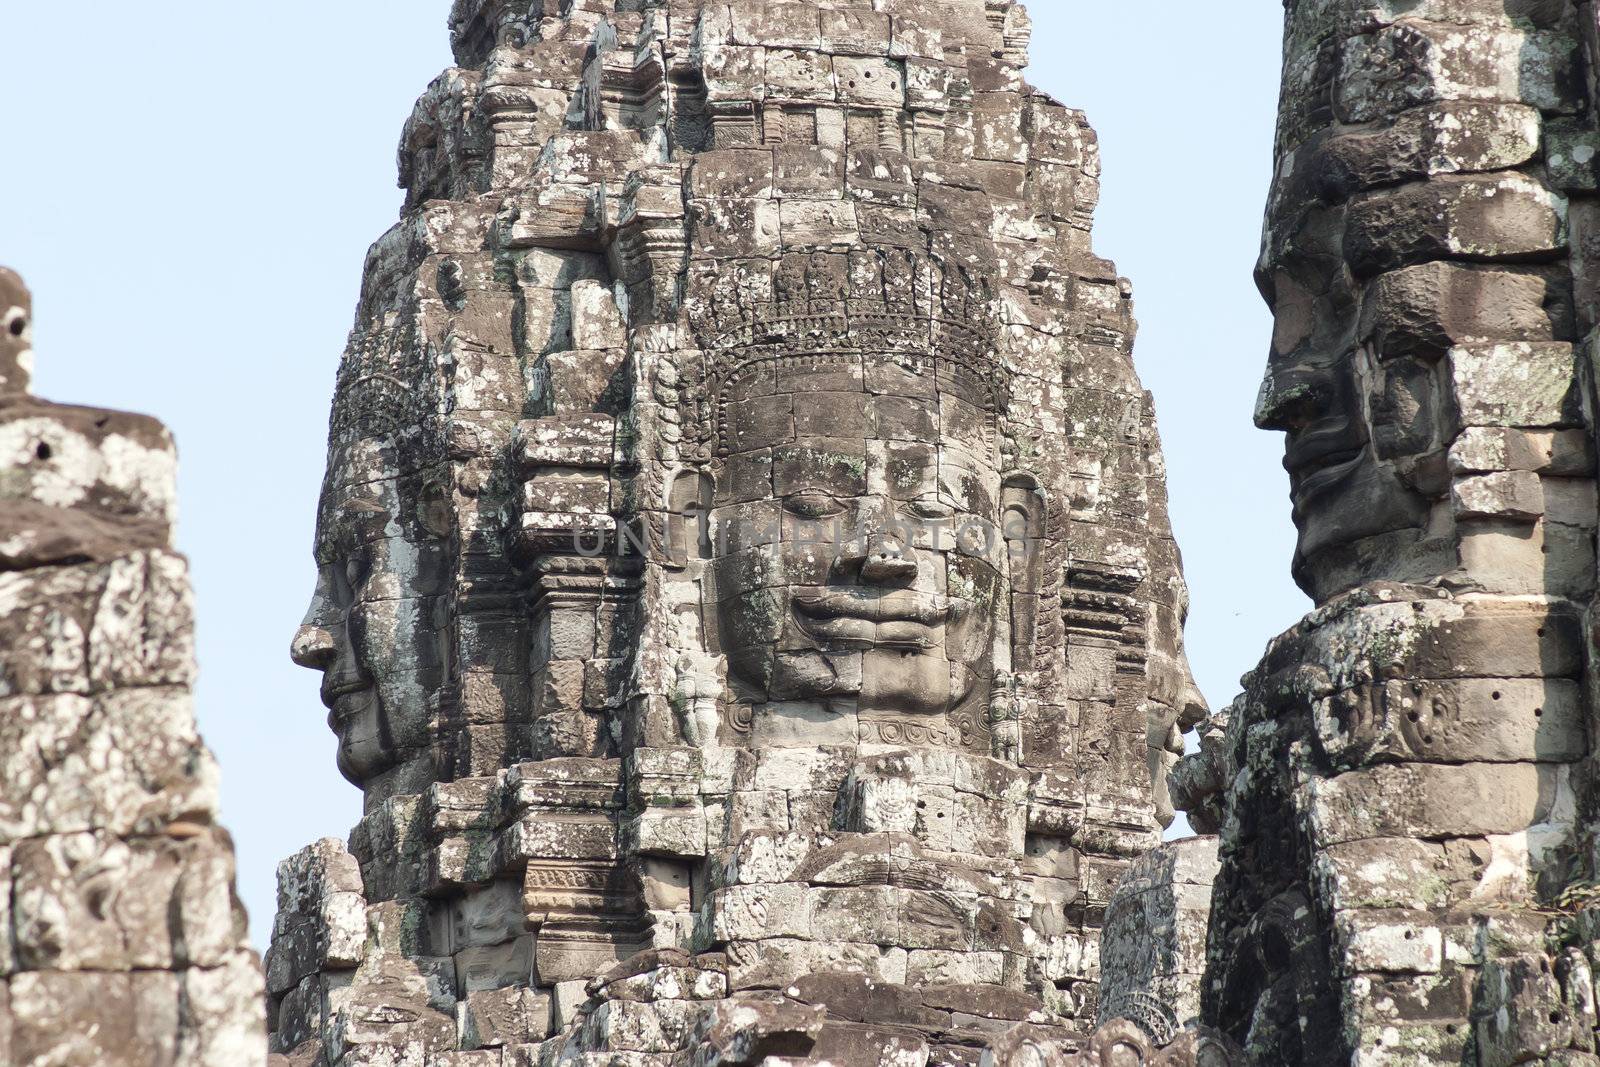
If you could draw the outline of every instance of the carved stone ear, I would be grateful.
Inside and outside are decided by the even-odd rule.
[[[706,560],[712,558],[712,548],[709,519],[715,495],[715,480],[711,474],[694,470],[685,470],[678,473],[672,480],[668,490],[666,529],[668,565],[680,568],[695,560]]]
[[[447,538],[451,531],[451,511],[448,487],[439,478],[429,477],[423,485],[416,508],[416,518],[419,525],[431,536],[441,539]]]
[[[1038,624],[1038,595],[1042,585],[1041,539],[1045,530],[1043,497],[1032,478],[1026,475],[1008,478],[1002,490],[1001,526],[1007,552],[1012,620],[1012,662],[1019,671],[1033,670]]]

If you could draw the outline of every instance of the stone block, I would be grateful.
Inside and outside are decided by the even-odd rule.
[[[1566,200],[1516,171],[1481,177],[1444,177],[1360,196],[1350,206],[1344,244],[1346,258],[1357,275],[1364,277],[1433,259],[1448,258],[1499,260],[1551,255],[1567,246]]]
[[[551,1000],[548,994],[524,987],[509,987],[468,993],[459,1006],[461,1046],[468,1050],[508,1046],[541,1040],[549,1035],[551,1019]]]
[[[811,1052],[820,1062],[874,1064],[916,1064],[929,1062],[929,1042],[922,1037],[894,1029],[829,1021],[823,1029]]]
[[[527,512],[543,512],[562,515],[609,515],[612,502],[612,483],[607,475],[568,472],[546,471],[524,483],[522,505]]]
[[[872,108],[901,108],[905,100],[905,73],[902,63],[873,57],[867,58],[836,56],[833,60],[834,82],[839,100],[852,106]]]
[[[1545,514],[1545,499],[1540,477],[1532,472],[1520,471],[1505,471],[1457,478],[1452,485],[1452,506],[1458,518],[1493,518],[1534,523]]]
[[[1508,1067],[1570,1047],[1573,1042],[1573,1020],[1564,1007],[1560,988],[1547,962],[1535,955],[1488,961],[1483,973],[1484,1011],[1477,1016],[1476,1032],[1480,1061],[1486,1067]]]
[[[514,940],[493,945],[474,946],[458,949],[454,954],[456,974],[456,988],[465,994],[531,984],[534,971],[535,938],[531,935],[524,935]]]
[[[9,607],[0,620],[0,697],[55,694],[94,695],[125,687],[187,686],[193,683],[192,602],[184,560],[167,552],[144,552],[105,563],[0,574],[0,602]]]
[[[737,942],[727,946],[730,988],[735,991],[751,989],[782,989],[804,975],[827,972],[862,973],[886,983],[905,984],[907,953],[903,948],[882,949],[875,944],[809,940],[775,939],[760,943]]]
[[[642,888],[646,906],[653,911],[687,911],[691,908],[693,872],[689,864],[665,859],[649,858],[644,861],[641,876]]]
[[[625,354],[623,348],[593,351],[557,351],[545,353],[539,361],[530,364],[526,375],[529,400],[540,410],[559,416],[610,409],[624,392],[625,383],[620,380]]]
[[[1537,591],[1549,595],[1586,598],[1594,585],[1594,540],[1587,531],[1549,522],[1531,527],[1525,523],[1500,520],[1479,520],[1462,527],[1458,549],[1464,572],[1470,573],[1476,587],[1487,593],[1515,596]]]
[[[818,7],[798,0],[762,0],[753,5],[730,5],[733,40],[742,44],[774,48],[805,49],[815,50],[821,47]]]
[[[1524,165],[1539,152],[1542,129],[1538,109],[1521,104],[1448,100],[1401,112],[1385,125],[1361,128],[1314,141],[1296,154],[1293,180],[1280,185],[1274,195],[1284,203],[1311,188],[1325,189],[1335,200],[1375,186],[1395,185],[1416,178],[1506,170]]]
[[[1587,475],[1594,470],[1595,461],[1593,445],[1583,432],[1575,430],[1546,431],[1513,429],[1504,427],[1467,427],[1451,446],[1449,456],[1452,473],[1461,474],[1503,471],[1532,471],[1540,474],[1567,477]]]
[[[571,1028],[588,1001],[589,997],[586,991],[587,980],[571,980],[555,983],[551,994],[552,1032],[560,1032]]]
[[[999,952],[971,952],[936,950],[914,950],[909,953],[907,963],[907,982],[912,985],[977,985],[998,986],[1004,984],[1006,970],[1004,954]]]
[[[527,933],[521,881],[502,879],[487,887],[468,891],[459,899],[447,904],[450,952],[467,948],[494,946],[517,940]]]
[[[808,835],[773,831],[756,831],[741,835],[726,861],[725,876],[727,884],[752,884],[790,881],[798,867],[811,853],[819,842]]]
[[[377,1065],[397,1047],[413,1048],[423,1056],[457,1048],[457,1027],[455,1019],[430,1007],[426,982],[412,964],[388,960],[379,972],[362,974],[344,993],[328,1035],[329,1052],[343,1061]]]
[[[691,1046],[694,1025],[699,1013],[691,1013],[689,1004],[681,1001],[663,1001],[651,1004],[612,1000],[601,1003],[589,1018],[586,1029],[594,1035],[598,1046],[624,1053],[629,1052],[659,1056],[687,1049]]]
[[[179,974],[181,1015],[178,1033],[177,1062],[212,1067],[258,1062],[262,1054],[265,1023],[259,961],[252,951],[236,951],[219,966],[191,968]],[[135,989],[141,977],[135,974]]]
[[[1539,274],[1434,261],[1379,275],[1370,285],[1362,308],[1361,336],[1372,339],[1382,356],[1414,355],[1428,359],[1443,355],[1456,345],[1502,342],[1545,342],[1553,340],[1558,325],[1548,305],[1555,295],[1549,281]]]
[[[12,1062],[21,1064],[50,1063],[68,1067],[100,1067],[112,1063],[155,1064],[177,1062],[179,1026],[179,978],[168,973],[79,973],[46,971],[15,974],[9,982]]]
[[[1342,53],[1334,103],[1343,122],[1366,123],[1420,104],[1447,100],[1522,101],[1546,111],[1571,111],[1581,99],[1576,70],[1578,58],[1572,37],[1562,32],[1531,32],[1502,25],[1453,25],[1406,19],[1372,34],[1351,38]]]
[[[1546,160],[1550,170],[1552,183],[1559,189],[1572,191],[1593,192],[1600,188],[1600,134],[1582,120],[1558,119],[1546,124],[1544,146]]]
[[[973,126],[976,157],[980,159],[1017,163],[1026,163],[1028,159],[1028,146],[1022,130],[1022,100],[1020,94],[1007,92],[979,92],[973,96]]]
[[[885,946],[901,945],[903,935],[903,909],[906,902],[906,891],[887,886],[862,886],[858,887],[816,888],[806,891],[806,904],[812,936],[820,940],[854,943],[870,943]]]
[[[1564,779],[1553,767],[1528,764],[1476,764],[1450,766],[1419,764],[1379,766],[1309,783],[1304,792],[1313,837],[1319,848],[1369,837],[1467,837],[1522,832],[1547,820],[1557,803]]]
[[[844,201],[825,201],[787,200],[782,203],[779,215],[779,223],[784,241],[807,246],[850,246],[859,238],[854,204]]]
[[[194,812],[216,810],[219,786],[217,768],[195,732],[191,698],[185,688],[132,688],[92,698],[65,695],[0,699],[0,841],[99,830],[120,834],[155,831]]]
[[[1518,343],[1459,346],[1450,350],[1449,359],[1456,403],[1463,426],[1512,427],[1535,429],[1558,429],[1580,424],[1573,346],[1559,343]]]
[[[1335,918],[1335,935],[1340,964],[1346,973],[1382,973],[1427,974],[1439,972],[1443,962],[1443,936],[1429,913],[1360,911],[1339,913]]]
[[[533,475],[548,467],[607,468],[612,464],[615,442],[615,420],[608,416],[590,413],[581,413],[526,420],[518,424],[515,450],[520,471],[525,475]]]
[[[838,56],[883,56],[889,53],[892,36],[890,15],[868,11],[823,9],[821,13],[821,42],[823,50]]]
[[[573,281],[571,292],[573,347],[580,350],[608,350],[625,348],[627,344],[627,331],[614,294],[602,283],[592,280]]]
[[[738,941],[756,941],[768,938],[806,938],[810,936],[812,916],[804,886],[793,883],[733,886],[713,892],[708,899],[707,925],[713,939],[719,943]]]
[[[1470,893],[1477,883],[1477,869],[1471,861],[1472,852],[1469,845],[1449,846],[1440,843],[1403,838],[1370,838],[1333,845],[1318,854],[1313,870],[1320,892],[1336,912],[1370,909],[1423,911],[1443,910],[1459,898]]]

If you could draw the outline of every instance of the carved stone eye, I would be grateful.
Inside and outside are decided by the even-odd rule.
[[[912,502],[907,509],[915,516],[926,519],[939,519],[948,518],[954,515],[955,509],[951,506],[937,499],[930,499],[926,498]]]
[[[371,571],[370,560],[365,552],[358,552],[347,560],[344,567],[344,574],[348,589],[353,594],[360,591]]]
[[[792,514],[805,519],[817,520],[837,516],[843,512],[844,506],[836,498],[812,489],[792,495],[785,500],[785,507]]]

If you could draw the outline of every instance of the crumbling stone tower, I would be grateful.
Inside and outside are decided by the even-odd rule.
[[[1099,161],[1086,121],[1023,83],[1029,22],[1010,0],[713,3],[702,0],[458,0],[450,17],[456,63],[423,94],[400,145],[404,216],[370,251],[355,328],[339,372],[317,544],[320,582],[294,657],[320,672],[344,774],[364,789],[367,813],[347,844],[325,841],[285,863],[268,978],[274,1049],[294,1065],[811,1062],[1070,1062],[1095,1026],[1096,936],[1112,886],[1172,816],[1163,781],[1183,729],[1204,714],[1181,650],[1185,592],[1168,524],[1151,406],[1132,369],[1129,288],[1089,246]],[[1095,1045],[1151,1051],[1136,1029],[1121,1023]],[[1211,1047],[1191,1034],[1172,1058]]]
[[[30,396],[32,306],[18,275],[0,268],[0,1064],[61,1067],[239,1067],[266,1059],[261,972],[235,892],[233,842],[217,823],[219,778],[215,764],[196,732],[190,691],[194,676],[191,595],[185,561],[171,548],[176,499],[175,448],[164,426],[144,416],[51,403]]]
[[[1206,730],[1205,750],[1176,774],[1177,796],[1203,829],[1221,829],[1221,865],[1212,912],[1205,1016],[1246,1044],[1251,1062],[1266,1064],[1597,1064],[1594,799],[1595,402],[1592,365],[1596,320],[1596,13],[1592,3],[1455,0],[1378,3],[1289,1],[1275,180],[1258,277],[1277,324],[1256,421],[1285,434],[1299,544],[1294,573],[1318,609],[1272,645],[1241,698]]]

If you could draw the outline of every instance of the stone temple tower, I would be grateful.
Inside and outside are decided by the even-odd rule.
[[[456,63],[423,93],[399,145],[403,217],[369,252],[351,343],[340,365],[316,544],[318,586],[293,656],[320,673],[342,773],[365,792],[365,815],[346,843],[323,841],[285,862],[267,978],[273,1051],[295,1067],[415,1064],[1073,1063],[1083,1056],[1155,1055],[1131,1022],[1096,1030],[1097,936],[1113,886],[1172,818],[1164,783],[1184,729],[1205,714],[1181,647],[1186,595],[1168,521],[1152,407],[1133,370],[1130,289],[1090,248],[1099,163],[1086,120],[1026,85],[1027,14],[1011,0],[564,0],[457,0],[449,18]],[[1220,1062],[1222,1045],[1191,1031],[1160,1062]]]
[[[171,547],[176,508],[176,450],[167,428],[147,416],[49,402],[31,395],[33,304],[18,275],[0,267],[0,1064],[22,1067],[237,1067],[262,1063],[267,1055],[260,962],[248,945],[245,915],[235,893],[232,838],[217,822],[220,780],[216,764],[197,733],[193,710],[193,604],[186,562]]]
[[[1596,829],[1596,351],[1600,234],[1597,15],[1591,2],[1288,0],[1277,162],[1257,280],[1275,310],[1275,329],[1256,421],[1284,433],[1298,543],[1294,573],[1318,608],[1279,638],[1173,781],[1198,826],[1221,832],[1201,1014],[1244,1044],[1250,1063],[1467,1065],[1600,1064],[1594,973],[1600,958]]]

